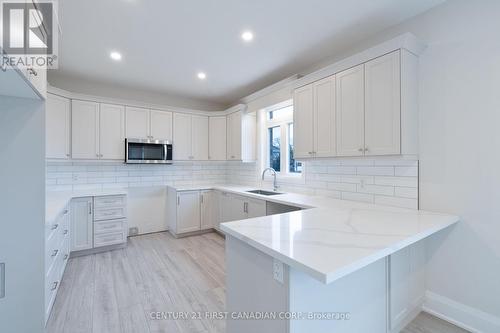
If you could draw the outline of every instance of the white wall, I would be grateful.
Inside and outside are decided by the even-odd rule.
[[[43,332],[44,320],[44,276],[45,194],[44,181],[45,165],[44,161],[45,151],[45,128],[44,124],[45,114],[45,102],[0,96],[0,254],[0,262],[5,263],[5,297],[0,300],[0,332]]]
[[[389,30],[366,42],[372,43],[409,31],[428,43],[428,48],[420,58],[419,74],[420,78],[420,201],[422,209],[456,214],[462,216],[462,223],[449,232],[433,238],[429,243],[429,263],[427,273],[427,288],[430,292],[445,297],[435,304],[428,302],[435,310],[484,332],[500,332],[500,133],[499,129],[500,119],[500,1],[490,0],[475,1],[455,0],[446,3],[405,23]]]

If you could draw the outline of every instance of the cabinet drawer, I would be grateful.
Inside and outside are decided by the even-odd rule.
[[[126,217],[126,208],[124,207],[117,207],[115,208],[96,208],[94,212],[94,220],[97,221],[104,220],[108,220],[124,218]]]
[[[124,243],[126,242],[126,235],[124,231],[120,232],[112,233],[110,233],[94,235],[94,247],[98,247],[117,244]]]
[[[118,196],[111,196],[95,197],[94,200],[94,205],[96,209],[106,207],[106,208],[115,207],[125,207],[126,203],[126,198],[123,194]]]
[[[98,221],[94,222],[94,235],[98,234],[109,233],[123,232],[124,228],[125,220],[113,220],[111,221]]]

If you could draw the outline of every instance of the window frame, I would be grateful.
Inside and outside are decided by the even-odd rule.
[[[264,155],[263,168],[266,168],[270,166],[270,133],[269,129],[278,126],[280,127],[280,170],[277,174],[278,179],[302,182],[304,173],[304,165],[302,164],[302,172],[290,172],[289,169],[290,164],[289,139],[289,125],[294,123],[293,114],[293,100],[288,100],[264,109],[263,116],[264,117],[263,128],[265,132],[263,148],[264,146]],[[291,117],[269,119],[269,113],[275,111],[286,108],[288,107],[292,107],[292,113]]]

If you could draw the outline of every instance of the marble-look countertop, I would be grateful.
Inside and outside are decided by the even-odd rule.
[[[76,198],[96,196],[121,195],[127,194],[127,191],[124,189],[111,189],[109,190],[78,191],[52,191],[46,192],[46,201],[45,224],[52,224],[70,201],[71,199]]]
[[[407,209],[355,202],[324,197],[288,193],[270,196],[246,193],[246,191],[256,188],[228,185],[199,186],[175,187],[178,191],[202,189],[213,189],[303,208],[303,210],[282,214],[222,223],[221,230],[228,235],[236,238],[292,267],[307,273],[324,283],[330,283],[429,236],[458,222],[460,217],[450,215],[418,210]]]

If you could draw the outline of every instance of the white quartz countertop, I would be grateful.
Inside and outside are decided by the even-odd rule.
[[[330,283],[429,236],[458,222],[460,217],[451,215],[348,201],[324,197],[288,193],[270,196],[246,193],[246,191],[257,188],[231,185],[214,185],[212,186],[202,186],[178,187],[177,190],[215,189],[293,206],[304,208],[304,210],[282,214],[222,223],[221,230],[228,235],[236,238],[292,267],[307,273],[324,283]]]
[[[72,198],[96,196],[121,195],[127,194],[127,190],[123,189],[111,190],[80,191],[67,192],[65,191],[58,191],[46,192],[46,203],[45,224],[52,224]]]

